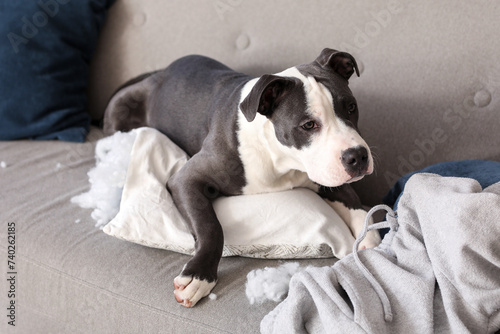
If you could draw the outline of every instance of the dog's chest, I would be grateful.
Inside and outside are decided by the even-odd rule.
[[[249,160],[245,168],[245,174],[246,184],[242,191],[244,195],[252,194],[276,192],[288,190],[300,187],[305,187],[317,191],[317,186],[311,182],[306,173],[295,170],[292,170],[284,174],[282,174],[273,169],[266,166],[265,169],[259,169],[265,166],[261,161],[256,161],[254,165]]]
[[[238,152],[244,168],[244,175],[246,183],[242,190],[242,194],[252,194],[274,192],[288,190],[299,187],[303,187],[318,191],[318,186],[311,181],[306,173],[299,170],[300,164],[297,159],[295,149],[289,148],[285,148],[277,143],[271,123],[267,121],[266,117],[258,115],[255,120],[250,123],[245,120],[244,116],[240,113],[238,120]]]

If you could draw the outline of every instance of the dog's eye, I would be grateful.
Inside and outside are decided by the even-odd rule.
[[[315,128],[317,128],[317,124],[313,121],[309,121],[305,123],[302,126],[303,129],[306,130],[311,130]]]
[[[357,107],[355,103],[353,103],[349,105],[347,109],[349,115],[351,115],[355,113]]]

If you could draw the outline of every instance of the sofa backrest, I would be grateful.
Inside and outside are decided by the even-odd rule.
[[[209,1],[181,0],[158,1],[152,0],[117,0],[111,9],[91,69],[90,110],[94,118],[100,117],[110,96],[118,86],[136,75],[164,67],[177,58],[189,54],[201,54],[213,57],[239,71],[255,75],[276,72],[288,67],[313,60],[325,46],[353,53],[361,69],[361,78],[352,78],[350,84],[360,106],[360,131],[376,155],[376,173],[357,183],[356,187],[366,204],[376,204],[399,176],[437,162],[467,159],[487,159],[500,161],[500,67],[499,56],[500,6],[495,2],[413,1],[358,0],[354,1],[322,0],[293,2],[284,0],[213,0]]]

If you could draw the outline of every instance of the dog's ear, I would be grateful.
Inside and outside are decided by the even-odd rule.
[[[294,83],[293,79],[272,75],[263,75],[254,86],[249,94],[240,104],[240,108],[248,122],[253,121],[257,113],[270,117],[273,111],[286,93],[290,89]]]
[[[354,70],[359,78],[359,70],[356,61],[352,55],[346,52],[343,52],[331,49],[325,48],[321,53],[315,61],[325,68],[330,68],[347,80],[351,77],[354,72]]]

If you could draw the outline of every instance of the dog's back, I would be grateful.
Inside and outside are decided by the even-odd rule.
[[[184,57],[174,62],[164,70],[145,74],[128,82],[119,89],[111,99],[105,112],[104,121],[104,131],[109,134],[118,131],[128,131],[134,128],[145,126],[156,128],[167,136],[191,156],[199,151],[204,140],[207,136],[213,118],[225,118],[226,122],[218,122],[227,126],[232,126],[237,115],[233,112],[238,109],[236,104],[239,98],[230,98],[235,94],[241,94],[241,88],[251,77],[234,71],[222,64],[212,59],[203,56],[193,55]]]

